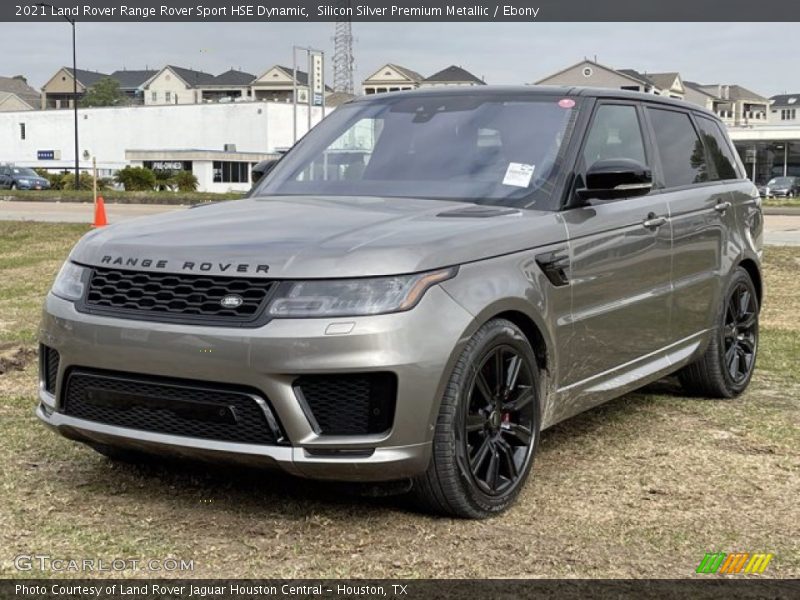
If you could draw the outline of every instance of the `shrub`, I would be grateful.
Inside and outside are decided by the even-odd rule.
[[[190,171],[179,171],[173,176],[174,184],[177,185],[179,191],[184,192],[193,192],[197,190],[199,183],[197,177]]]
[[[54,190],[59,190],[63,189],[63,183],[64,173],[52,172],[42,168],[38,168],[34,170],[41,176],[48,180],[50,184],[50,188]]]
[[[118,183],[124,186],[126,191],[152,191],[156,185],[156,176],[152,170],[141,167],[134,167],[128,166],[117,172],[115,178]]]
[[[94,178],[88,172],[82,171],[79,176],[79,190],[91,191],[93,188]],[[65,190],[75,190],[74,179],[75,181],[74,173],[67,173],[60,177],[60,189]],[[98,179],[97,186],[98,191],[106,189],[105,182],[103,179]]]

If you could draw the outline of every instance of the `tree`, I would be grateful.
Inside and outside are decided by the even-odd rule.
[[[125,104],[127,99],[124,93],[120,90],[119,83],[110,77],[106,77],[101,79],[93,85],[88,88],[80,103],[84,107],[97,107],[116,106]]]
[[[196,191],[199,183],[197,177],[190,171],[183,170],[176,173],[174,177],[174,181],[177,186],[179,191],[184,192],[192,192]]]
[[[127,166],[117,172],[115,178],[117,182],[124,186],[126,191],[152,191],[156,184],[156,177],[152,170],[141,167],[135,167]]]

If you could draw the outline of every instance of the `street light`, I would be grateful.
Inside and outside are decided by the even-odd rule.
[[[75,176],[74,185],[76,190],[80,190],[79,176],[80,172],[79,161],[78,113],[77,80],[76,51],[76,37],[75,20],[71,18],[66,14],[62,14],[63,18],[72,26],[72,43],[73,65],[73,100],[74,128]],[[37,6],[43,7],[55,8],[53,5],[45,3],[38,3]]]

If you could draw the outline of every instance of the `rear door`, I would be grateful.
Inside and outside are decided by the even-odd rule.
[[[672,278],[674,287],[672,313],[672,342],[688,341],[693,335],[710,327],[717,307],[721,290],[721,273],[730,233],[735,231],[735,216],[731,201],[731,192],[736,185],[736,173],[719,147],[719,131],[713,121],[682,110],[659,106],[649,106],[646,111],[661,169],[656,176],[661,180],[671,216],[673,233]]]
[[[589,205],[570,209],[562,213],[567,226],[570,246],[570,272],[574,334],[565,351],[571,363],[562,385],[574,384],[594,376],[615,376],[625,371],[625,366],[664,347],[670,338],[671,277],[671,232],[666,198],[662,194],[652,193],[645,196],[608,201],[594,200]],[[598,103],[587,133],[577,169],[578,186],[585,176],[586,169],[597,160],[621,158],[633,159],[652,168],[654,158],[647,142],[642,109],[637,103],[611,100]]]

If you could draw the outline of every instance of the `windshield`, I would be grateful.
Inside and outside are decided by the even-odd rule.
[[[576,101],[552,96],[470,95],[454,94],[403,96],[347,105],[338,109],[310,132],[276,167],[259,186],[254,195],[298,195],[381,196],[441,199],[525,207],[550,208],[552,191],[560,171],[559,166],[576,114]]]
[[[20,168],[14,167],[12,171],[14,175],[24,177],[34,177],[38,178],[39,177],[37,173],[31,169],[27,168]]]

